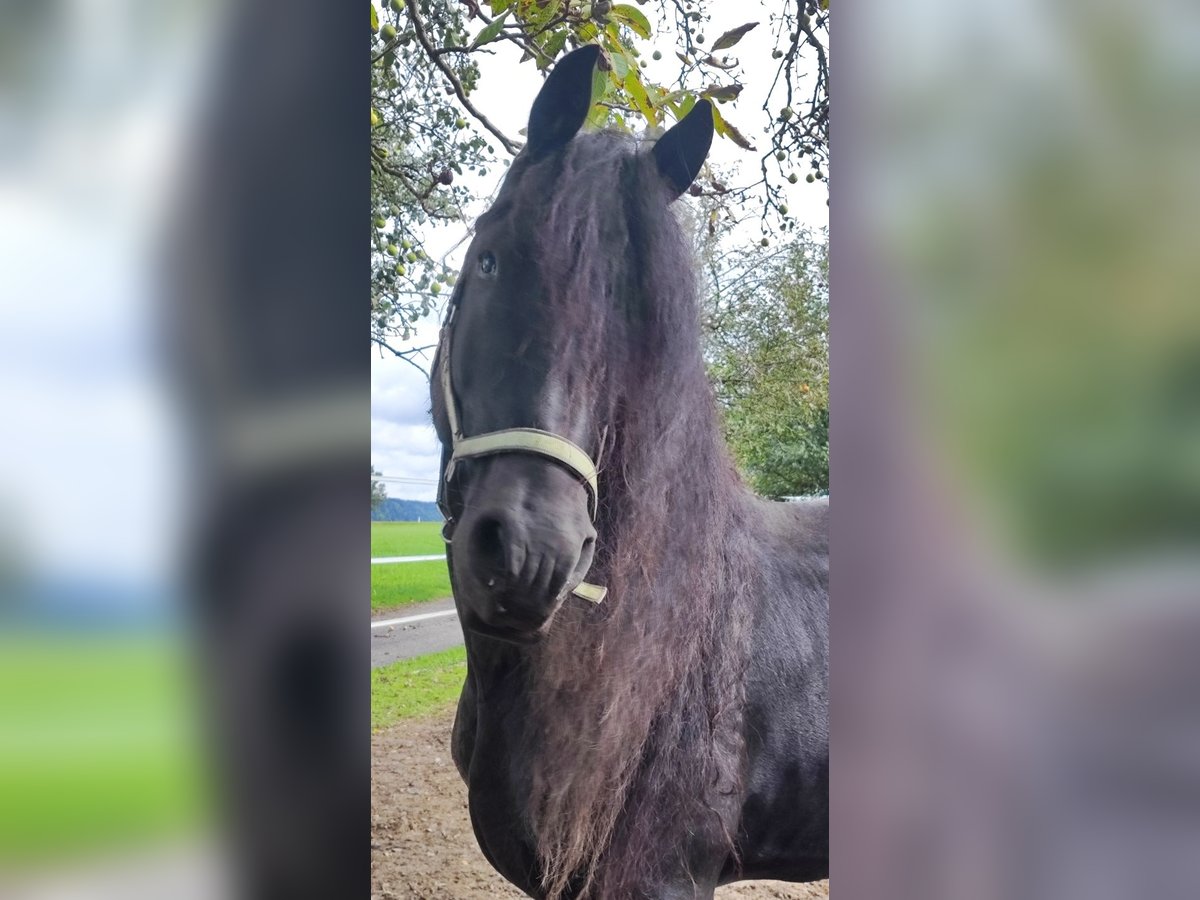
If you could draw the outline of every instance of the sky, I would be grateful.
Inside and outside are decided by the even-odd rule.
[[[435,497],[441,449],[429,420],[429,387],[423,375],[408,363],[372,349],[372,465],[393,481],[384,481],[390,497],[431,501]],[[762,104],[777,67],[770,54],[776,45],[766,3],[758,2],[708,4],[713,13],[712,23],[704,26],[708,46],[723,32],[753,20],[761,23],[727,53],[742,60],[744,90],[737,101],[721,106],[722,113],[759,147],[765,137],[750,126],[763,121]],[[481,76],[472,100],[504,133],[514,137],[525,127],[530,107],[542,83],[542,77],[531,63],[520,64],[517,49],[506,45],[494,56],[481,59]],[[787,203],[792,216],[802,225],[818,228],[828,225],[827,188],[824,183],[807,184],[802,178],[795,186],[787,186]],[[745,181],[757,180],[760,153],[741,150],[730,141],[716,137],[708,159],[723,171],[745,172]],[[429,232],[427,247],[430,254],[458,270],[468,242],[469,226],[465,224]],[[678,73],[673,45],[664,39],[650,44],[640,43],[649,77],[666,83]],[[441,314],[434,314],[420,324],[410,346],[423,346],[436,343]],[[503,178],[503,169],[480,184],[480,196],[491,196]],[[648,57],[650,49],[661,49],[664,59],[657,63]],[[486,199],[467,212],[474,217],[486,209]],[[758,238],[756,222],[746,226],[754,232],[747,239]]]

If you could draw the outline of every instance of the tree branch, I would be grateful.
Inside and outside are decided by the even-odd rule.
[[[390,352],[396,357],[403,360],[411,365],[419,371],[427,380],[431,375],[411,358],[410,354],[422,353],[427,350],[436,348],[437,344],[416,348],[411,348],[407,350],[397,350],[389,344],[381,337],[376,335],[372,335],[371,340],[375,343],[383,350],[385,349]]]
[[[519,153],[522,146],[512,141],[469,101],[460,81],[451,68],[445,63],[432,45],[417,8],[420,5],[416,2],[410,2],[406,6],[414,28],[415,36],[429,58],[450,82],[455,93],[463,107],[485,128],[494,135],[513,156]]]

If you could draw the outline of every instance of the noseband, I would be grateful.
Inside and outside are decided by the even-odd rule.
[[[440,336],[438,378],[451,436],[451,451],[440,480],[437,501],[445,520],[442,533],[447,545],[451,543],[456,523],[452,515],[447,493],[459,460],[511,452],[534,454],[556,462],[578,477],[587,489],[589,514],[594,523],[598,505],[598,475],[596,466],[587,453],[571,441],[553,433],[533,428],[510,428],[467,437],[462,432],[451,377],[450,357],[452,326],[458,303],[452,299]],[[570,592],[581,599],[597,604],[605,598],[607,591],[605,587],[582,582]]]

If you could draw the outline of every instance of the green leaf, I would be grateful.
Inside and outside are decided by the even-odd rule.
[[[596,103],[591,109],[587,117],[586,126],[591,130],[601,130],[607,123],[610,110],[606,107]]]
[[[506,11],[512,6],[513,0],[490,0],[490,6],[492,15],[494,16]]]
[[[551,60],[555,59],[565,46],[568,33],[566,29],[560,29],[552,34],[543,46],[543,51]]]
[[[503,28],[505,20],[509,14],[509,10],[505,10],[482,30],[477,35],[471,46],[473,48],[478,47],[495,39],[500,33]]]
[[[723,137],[727,135],[727,126],[723,118],[715,106],[713,106],[714,128],[717,134]]]
[[[605,54],[618,78],[618,82],[622,83],[630,68],[636,67],[636,63],[620,40],[619,28],[614,24],[609,24],[605,30]]]
[[[652,31],[650,23],[646,16],[635,7],[627,4],[617,4],[612,7],[609,14],[611,18],[621,22],[629,27],[643,39],[650,39]]]
[[[372,33],[378,32],[380,26],[377,11],[372,3],[370,12],[371,20],[371,29]]]
[[[645,88],[642,84],[636,69],[631,69],[628,73],[625,80],[625,88],[638,111],[646,118],[649,124],[658,125],[658,114],[651,104]]]
[[[757,26],[758,22],[750,22],[737,27],[726,32],[719,36],[712,46],[712,52],[728,49],[735,45],[751,30]]]
[[[741,148],[752,151],[756,148],[747,140],[735,126],[725,120],[715,105],[713,105],[712,110],[714,118],[714,126],[716,131],[721,135],[728,138]]]
[[[592,79],[591,101],[592,105],[586,120],[586,125],[593,130],[598,130],[608,125],[611,110],[601,103],[610,92],[610,83],[619,88],[622,84],[615,79],[615,73],[612,69],[604,70],[598,65],[593,72]]]
[[[743,86],[737,83],[729,85],[712,85],[703,92],[702,96],[714,100],[735,100],[743,89]]]
[[[603,100],[607,93],[609,76],[597,66],[592,76],[591,104],[598,104]]]
[[[527,3],[524,11],[518,10],[523,15],[527,25],[539,28],[548,24],[558,12],[562,0],[546,0],[546,2],[539,2]]]

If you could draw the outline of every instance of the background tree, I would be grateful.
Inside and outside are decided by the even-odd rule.
[[[382,473],[378,471],[372,465],[371,498],[371,508],[374,512],[387,498],[387,493],[384,483],[380,480]]]
[[[431,259],[424,246],[423,236],[428,224],[460,220],[470,191],[453,180],[466,169],[484,174],[495,162],[493,145],[468,129],[456,90],[466,101],[478,78],[478,67],[463,48],[467,41],[461,5],[441,0],[429,5],[429,22],[419,14],[406,18],[404,0],[393,0],[381,26],[376,7],[372,5],[372,27],[377,33],[372,59],[372,162],[372,339],[398,356],[408,356],[421,348],[395,348],[391,341],[409,341],[414,323],[432,311],[443,288],[452,284],[454,275]]]
[[[636,131],[661,129],[685,115],[700,96],[714,100],[716,132],[758,157],[757,175],[735,184],[704,177],[693,192],[756,209],[765,229],[789,230],[792,226],[782,199],[782,183],[797,180],[796,167],[804,159],[811,168],[808,180],[824,180],[828,167],[828,0],[787,0],[763,22],[747,22],[713,38],[705,33],[714,3],[685,0],[638,0],[638,6],[597,0],[390,0],[386,6],[371,6],[372,44],[372,339],[381,348],[408,359],[428,348],[408,346],[415,323],[435,309],[440,295],[453,284],[454,275],[429,256],[421,238],[429,224],[463,219],[463,208],[472,197],[463,175],[486,175],[521,150],[520,136],[504,134],[472,99],[480,77],[479,58],[505,52],[544,71],[562,54],[586,42],[600,45],[603,57],[594,82],[590,125]],[[746,135],[747,122],[735,125],[726,109],[741,93],[743,69],[735,54],[738,43],[755,27],[770,28],[776,72],[754,132],[766,134],[768,145],[758,150]],[[659,84],[646,74],[646,57],[658,60],[673,52],[680,63],[675,78]]]
[[[726,438],[743,474],[758,493],[775,498],[828,492],[829,369],[828,364],[828,242],[824,234],[798,232],[776,247],[765,239],[757,243],[732,240],[731,228],[723,234],[708,218],[697,239],[704,280],[704,318],[709,371],[724,418]]]

